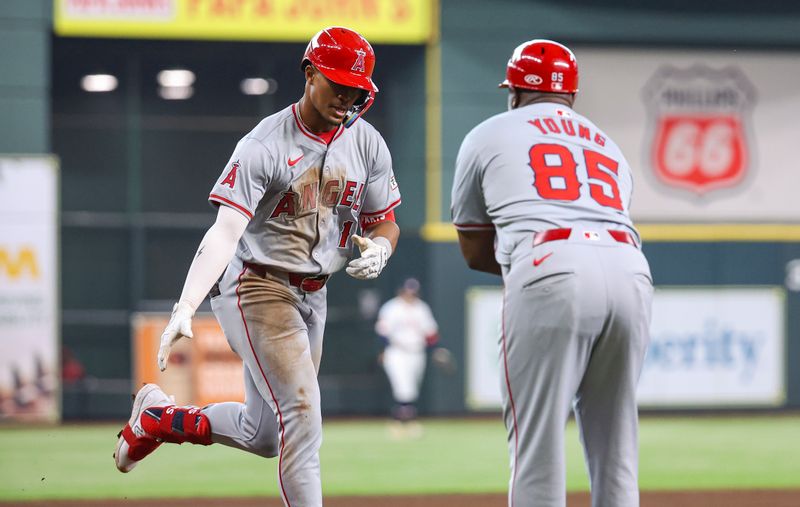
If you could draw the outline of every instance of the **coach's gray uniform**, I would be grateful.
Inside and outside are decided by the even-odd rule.
[[[340,127],[330,144],[306,129],[293,105],[265,119],[239,142],[230,160],[208,198],[214,204],[232,207],[251,219],[219,284],[219,295],[212,295],[212,308],[233,350],[242,358],[245,367],[246,403],[219,403],[203,409],[209,418],[214,441],[269,457],[279,455],[279,485],[286,506],[318,507],[322,505],[318,451],[321,443],[321,418],[319,389],[317,381],[326,315],[326,289],[319,280],[312,280],[310,292],[292,285],[290,277],[329,275],[341,269],[353,255],[351,236],[361,224],[380,219],[400,203],[400,194],[392,171],[390,154],[381,135],[363,118],[348,129]]]
[[[500,341],[501,382],[512,471],[508,505],[540,507],[565,506],[564,428],[573,402],[589,467],[593,506],[626,507],[638,505],[637,467],[638,463],[636,387],[649,337],[652,284],[648,263],[638,247],[639,239],[628,214],[632,185],[630,169],[618,146],[590,121],[561,104],[537,103],[496,115],[477,126],[466,136],[458,155],[452,198],[452,219],[458,230],[496,230],[496,258],[502,269],[504,285],[503,331]]]

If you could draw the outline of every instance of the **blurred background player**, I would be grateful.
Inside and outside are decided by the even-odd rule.
[[[564,507],[566,503],[564,432],[573,402],[589,469],[592,507],[638,507],[638,420],[636,389],[648,341],[653,289],[649,265],[640,249],[640,238],[628,215],[633,185],[631,169],[618,146],[601,129],[572,109],[578,89],[578,66],[572,51],[557,42],[538,39],[519,44],[508,61],[505,80],[499,85],[508,89],[508,111],[492,117],[475,127],[464,139],[458,155],[452,194],[452,213],[463,255],[471,269],[502,275],[504,286],[500,359],[503,374],[502,393],[511,469],[508,503],[510,507]]]
[[[379,311],[375,329],[385,347],[379,358],[389,380],[395,404],[392,410],[392,415],[395,422],[390,428],[394,437],[415,437],[421,435],[421,427],[416,420],[417,410],[416,404],[426,365],[427,351],[435,346],[438,341],[438,326],[427,303],[419,298],[420,283],[415,278],[408,278],[399,289],[396,296],[382,305]]]
[[[367,121],[355,121],[370,107],[378,89],[371,78],[375,62],[374,50],[360,34],[341,26],[322,29],[310,40],[300,65],[306,80],[301,100],[264,119],[241,140],[212,190],[208,200],[219,209],[217,220],[204,236],[187,274],[184,289],[161,339],[157,362],[162,371],[166,368],[171,347],[180,337],[192,337],[191,321],[197,307],[208,294],[215,315],[232,349],[239,355],[245,366],[245,402],[216,403],[203,408],[175,406],[156,384],[146,384],[136,395],[131,417],[119,436],[115,457],[117,469],[126,473],[163,442],[203,444],[220,443],[266,457],[278,457],[278,483],[286,507],[322,507],[319,453],[322,437],[322,418],[318,376],[327,311],[327,280],[333,273],[344,268],[354,279],[375,279],[386,265],[400,233],[392,211],[401,201],[388,149],[382,137]],[[352,260],[355,245],[361,257]]]

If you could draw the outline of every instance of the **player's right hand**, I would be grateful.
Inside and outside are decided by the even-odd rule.
[[[182,337],[193,338],[193,333],[191,327],[191,320],[195,312],[187,302],[179,302],[174,305],[171,317],[169,322],[161,336],[160,347],[158,353],[158,365],[161,372],[166,369],[171,347]]]
[[[346,273],[354,278],[362,280],[370,280],[376,278],[381,272],[388,262],[389,254],[387,247],[369,238],[359,236],[354,234],[351,237],[354,243],[359,249],[361,257],[350,261],[346,268]],[[383,237],[377,241],[384,241],[388,246],[388,241]]]

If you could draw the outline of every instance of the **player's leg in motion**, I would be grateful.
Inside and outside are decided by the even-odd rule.
[[[180,407],[155,384],[148,384],[142,387],[135,397],[131,419],[121,433],[114,456],[120,471],[129,472],[145,457],[151,453],[163,442],[183,443],[188,442],[204,444],[219,443],[249,451],[264,457],[276,457],[279,451],[279,435],[278,424],[271,408],[263,399],[257,389],[249,371],[245,365],[245,403],[229,402],[214,404],[202,409],[195,407]]]
[[[603,292],[594,290],[597,281],[591,270],[580,269],[573,264],[582,254],[576,251],[578,245],[562,242],[551,242],[533,248],[531,255],[517,261],[504,278],[506,285],[504,297],[503,330],[500,342],[501,382],[511,464],[509,507],[564,507],[566,503],[564,431],[571,409],[573,397],[577,389],[590,352],[593,338],[602,328],[602,314],[605,304]],[[552,253],[547,262],[535,267],[531,259]]]
[[[164,442],[179,443],[189,442],[195,444],[208,445],[212,443],[209,423],[198,407],[178,407],[156,384],[146,384],[137,393],[134,398],[132,413],[129,421],[118,435],[118,442],[114,453],[114,457],[117,468],[124,473],[131,471],[139,462],[154,451]]]
[[[635,392],[649,338],[650,310],[653,290],[646,260],[640,252],[627,244],[599,250],[601,265],[606,275],[609,298],[609,318],[607,326],[597,340],[575,400],[575,413],[580,429],[590,478],[592,507],[635,507],[639,505],[638,479],[638,420]]]
[[[230,402],[215,404],[205,408],[175,406],[174,401],[154,384],[146,384],[135,397],[131,419],[121,433],[114,456],[119,469],[126,473],[164,442],[180,443],[187,442],[208,445],[214,442],[239,448],[266,457],[280,456],[279,481],[284,502],[289,506],[322,506],[318,452],[321,441],[321,419],[318,384],[316,380],[321,354],[325,314],[325,289],[303,298],[281,283],[235,272],[222,281],[223,293],[212,301],[212,307],[232,347],[245,363],[246,403]]]
[[[233,402],[217,403],[204,408],[203,412],[208,418],[211,425],[213,442],[241,449],[265,457],[270,458],[278,456],[280,449],[280,437],[278,421],[271,407],[262,397],[258,390],[251,371],[244,365],[245,403]]]
[[[240,448],[264,456],[279,456],[278,479],[284,503],[291,507],[318,507],[322,505],[318,450],[321,444],[321,413],[317,373],[320,359],[325,315],[325,289],[304,295],[268,275],[264,278],[247,270],[230,267],[220,286],[222,294],[212,301],[212,306],[230,344],[244,362],[254,389],[248,388],[246,405],[228,403],[211,406],[206,411],[210,419],[214,441]],[[239,416],[246,416],[245,420],[236,421]]]

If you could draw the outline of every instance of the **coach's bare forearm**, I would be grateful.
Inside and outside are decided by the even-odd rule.
[[[502,274],[501,267],[497,262],[494,255],[494,245],[496,234],[495,230],[467,231],[458,230],[458,236],[459,244],[462,254],[470,269],[498,275]]]
[[[494,252],[488,252],[488,256],[485,252],[483,255],[473,257],[466,259],[468,267],[474,270],[502,276],[502,271],[494,256]]]

